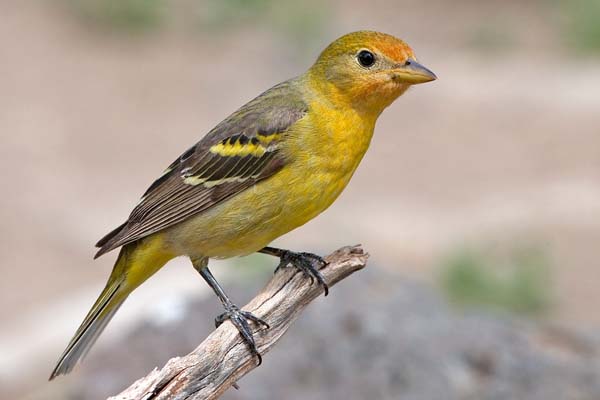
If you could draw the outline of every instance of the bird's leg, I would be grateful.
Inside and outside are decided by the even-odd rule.
[[[329,291],[328,285],[325,281],[323,276],[319,270],[329,263],[321,257],[312,253],[302,252],[297,253],[287,250],[270,247],[265,247],[258,252],[274,256],[281,258],[279,264],[275,269],[275,273],[280,269],[291,265],[303,272],[303,274],[311,279],[311,285],[315,280],[324,288],[324,295],[327,296]]]
[[[213,290],[224,306],[225,312],[215,318],[215,326],[218,327],[228,319],[236,327],[245,342],[249,348],[253,356],[257,356],[259,366],[262,362],[262,358],[257,349],[253,335],[249,325],[249,321],[268,329],[269,325],[263,320],[248,311],[240,310],[230,299],[207,267],[208,259],[204,258],[196,260],[192,259],[193,266]]]

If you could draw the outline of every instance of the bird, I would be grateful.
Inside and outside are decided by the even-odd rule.
[[[327,263],[319,255],[270,247],[273,240],[306,223],[328,208],[346,187],[369,146],[380,113],[412,86],[438,79],[434,73],[418,62],[411,47],[403,41],[391,35],[374,31],[356,31],[340,37],[325,48],[307,72],[272,87],[231,114],[168,166],[148,188],[125,222],[98,241],[96,258],[112,250],[121,249],[106,285],[63,352],[49,379],[69,373],[86,354],[119,308],[134,290],[173,258],[185,255],[222,302],[225,311],[214,320],[217,327],[227,319],[237,328],[250,353],[261,361],[250,325],[268,329],[268,323],[249,312],[237,307],[207,268],[209,260],[243,256],[258,252],[280,258],[277,269],[291,267],[308,276],[311,284],[317,283],[327,296],[328,286],[319,270]]]

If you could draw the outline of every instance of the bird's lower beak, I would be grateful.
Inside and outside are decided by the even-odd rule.
[[[406,62],[406,64],[400,66],[393,70],[397,79],[405,83],[413,84],[417,84],[429,82],[437,79],[437,76],[430,70],[416,61],[411,59]]]

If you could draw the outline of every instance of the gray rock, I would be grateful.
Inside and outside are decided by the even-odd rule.
[[[329,297],[319,299],[306,310],[295,325],[274,349],[264,357],[264,364],[239,382],[240,390],[231,389],[222,398],[229,400],[262,399],[311,400],[322,399],[489,400],[600,400],[600,334],[596,332],[581,332],[554,325],[486,311],[463,311],[454,309],[430,288],[403,280],[371,266],[334,287]],[[100,398],[120,391],[155,366],[161,366],[171,357],[189,352],[211,331],[213,318],[222,311],[216,299],[210,298],[188,304],[183,319],[167,324],[156,324],[147,320],[110,351],[98,352],[88,359],[84,375],[77,387],[73,388],[71,398]],[[255,286],[231,288],[231,295],[242,304],[260,288]]]

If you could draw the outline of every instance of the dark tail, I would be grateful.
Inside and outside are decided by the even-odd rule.
[[[129,293],[118,289],[123,289],[123,279],[115,280],[112,275],[106,286],[96,301],[64,351],[51,374],[49,379],[51,380],[58,376],[69,373],[74,367],[87,353],[126,298]],[[126,262],[126,252],[122,251],[117,261],[116,270],[120,263]]]

